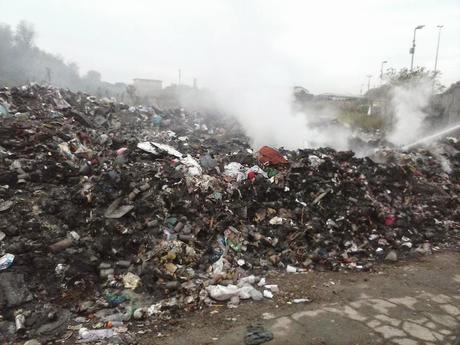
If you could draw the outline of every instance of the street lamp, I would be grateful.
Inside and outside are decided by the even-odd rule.
[[[413,42],[412,47],[410,49],[410,54],[412,55],[411,60],[411,65],[410,70],[412,73],[413,67],[414,56],[415,50],[415,44],[416,30],[421,29],[426,25],[419,25],[414,28]]]
[[[443,25],[437,25],[438,31],[438,37],[436,53],[435,61],[434,72],[436,76],[437,71],[437,67],[438,57],[440,42],[441,29],[443,28]]]
[[[384,60],[386,61],[382,61],[381,64],[380,78],[380,82],[382,85],[383,77],[383,70],[384,64],[385,64],[389,61]]]

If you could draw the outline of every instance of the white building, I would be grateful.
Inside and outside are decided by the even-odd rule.
[[[155,97],[159,95],[162,89],[162,82],[161,80],[137,78],[133,80],[133,85],[135,88],[136,95],[142,98],[145,97],[149,98],[151,97]]]

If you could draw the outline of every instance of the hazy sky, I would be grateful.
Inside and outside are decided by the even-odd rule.
[[[0,21],[13,25],[24,19],[34,24],[38,34],[37,45],[46,50],[63,56],[65,60],[77,62],[82,73],[91,68],[100,71],[104,80],[129,82],[136,77],[163,79],[166,84],[177,81],[177,68],[183,69],[183,82],[192,84],[192,77],[198,78],[199,85],[211,85],[217,81],[225,82],[223,75],[232,75],[231,81],[238,84],[239,72],[243,83],[260,65],[266,65],[264,80],[272,80],[275,86],[279,77],[305,87],[315,93],[328,92],[358,93],[368,74],[374,75],[372,85],[378,83],[381,60],[388,60],[388,66],[396,68],[408,67],[410,63],[409,50],[415,25],[426,24],[425,28],[417,31],[415,63],[433,70],[437,38],[437,24],[443,24],[438,67],[443,73],[443,81],[446,86],[460,79],[460,0],[356,0],[352,1],[260,0],[134,0],[128,1],[106,0],[0,0]]]

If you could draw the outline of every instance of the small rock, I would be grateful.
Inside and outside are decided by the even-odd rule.
[[[180,282],[178,281],[169,281],[165,283],[165,288],[168,290],[175,290],[179,288],[180,286]]]
[[[423,255],[431,254],[432,250],[431,249],[431,245],[428,243],[424,243],[420,245],[415,249],[415,253],[416,252]]]
[[[307,258],[302,264],[305,268],[306,267],[310,266],[313,262],[311,259]]]
[[[135,310],[133,314],[133,318],[137,320],[138,320],[142,319],[145,315],[146,314],[146,310],[142,308],[139,308]]]
[[[116,265],[120,267],[128,268],[130,265],[131,264],[130,261],[124,260],[120,260],[116,262]]]
[[[261,326],[257,325],[259,326],[248,326],[247,328],[247,332],[244,339],[245,343],[245,345],[256,345],[271,341],[274,337],[272,332],[266,330]]]
[[[398,261],[398,257],[396,251],[393,250],[389,252],[385,258],[385,261],[389,261],[394,262]]]
[[[262,318],[265,320],[275,319],[274,318],[276,317],[275,314],[268,312],[266,312],[262,314]]]
[[[261,292],[255,289],[252,289],[250,292],[251,297],[254,301],[258,301],[263,299],[263,296]]]
[[[23,274],[12,272],[2,272],[0,280],[0,299],[2,307],[10,308],[18,306],[30,301],[33,299],[33,295],[29,292],[28,286],[25,282],[25,279]]]
[[[27,341],[23,344],[26,345],[41,345],[41,344],[38,340],[34,339],[32,339]]]
[[[114,269],[110,268],[108,269],[101,269],[100,272],[100,277],[103,278],[107,278],[109,276],[114,274]]]
[[[68,238],[56,242],[49,246],[49,249],[54,253],[56,253],[64,250],[72,246],[73,244],[73,240]]]
[[[235,295],[236,296],[232,296],[230,300],[227,304],[227,307],[230,308],[237,308],[240,302],[240,300],[239,296]]]

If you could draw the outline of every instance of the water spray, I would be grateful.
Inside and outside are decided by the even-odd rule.
[[[460,129],[460,123],[457,124],[452,126],[448,128],[442,130],[436,133],[429,135],[414,142],[413,143],[402,146],[402,150],[407,150],[415,146],[422,144],[427,143],[435,139],[446,135],[456,130]]]

